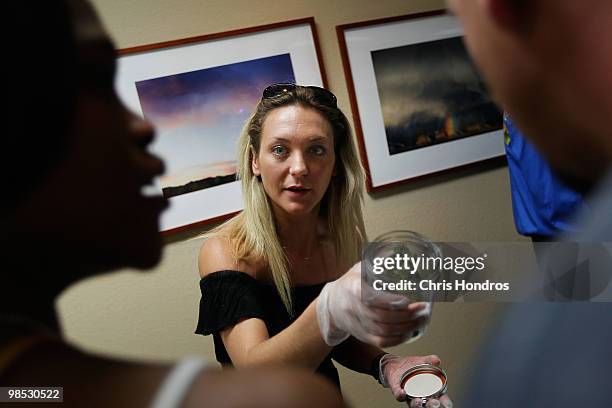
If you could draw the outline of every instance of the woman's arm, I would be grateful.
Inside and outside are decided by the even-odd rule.
[[[333,359],[347,368],[364,374],[372,374],[372,365],[375,358],[381,355],[384,351],[377,347],[361,342],[353,337],[349,337],[347,340],[334,348],[331,355]]]
[[[223,330],[220,334],[226,349],[234,365],[238,367],[266,364],[286,364],[316,369],[332,349],[324,342],[319,326],[316,313],[316,298],[297,319],[289,326],[273,337],[269,337],[266,325],[260,318],[249,318]],[[233,260],[229,243],[222,238],[213,237],[207,240],[200,251],[199,262],[199,270],[202,277],[214,272],[227,269],[241,271],[254,276],[257,267],[247,262]]]
[[[325,343],[321,335],[316,315],[316,299],[306,309],[292,324],[273,337],[269,337],[265,323],[260,319],[253,318],[245,320],[221,332],[221,337],[234,365],[238,367],[265,364],[287,364],[316,369],[332,349]]]

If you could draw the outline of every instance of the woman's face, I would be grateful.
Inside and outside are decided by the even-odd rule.
[[[48,244],[59,247],[64,252],[69,251],[77,267],[92,270],[103,270],[121,266],[148,267],[154,265],[161,255],[162,241],[158,231],[158,217],[167,204],[163,198],[144,195],[142,189],[163,171],[163,163],[145,149],[155,136],[152,127],[145,121],[128,111],[119,100],[114,90],[115,50],[88,3],[77,0],[71,2],[79,71],[77,98],[70,145],[63,160],[51,173],[44,184],[32,196],[32,202],[23,218],[34,232],[54,237]]]
[[[265,190],[272,202],[275,211],[279,211],[292,215],[311,213],[318,210],[320,202],[326,192],[335,169],[335,156],[332,126],[317,110],[296,105],[291,105],[278,108],[269,112],[263,123],[259,151],[253,155],[252,168],[254,175],[260,176]]]

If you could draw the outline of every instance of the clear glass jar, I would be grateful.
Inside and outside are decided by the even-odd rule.
[[[431,259],[442,259],[442,252],[438,246],[422,235],[411,231],[397,230],[380,235],[365,247],[362,265],[362,299],[366,304],[392,309],[400,307],[405,307],[407,303],[418,302],[426,302],[426,308],[418,312],[418,316],[425,316],[426,320],[423,325],[407,336],[407,342],[415,341],[424,334],[431,317],[431,309],[434,292],[432,283],[438,282],[440,275],[440,270],[437,263]],[[393,262],[387,261],[386,265],[379,260],[391,258]]]

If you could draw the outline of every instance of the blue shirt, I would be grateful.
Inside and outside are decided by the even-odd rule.
[[[570,221],[573,215],[579,211],[583,203],[582,196],[560,181],[543,158],[525,138],[506,115],[504,115],[505,145],[509,170],[514,218],[517,231],[524,236],[539,235],[553,237],[561,233],[575,231]]]

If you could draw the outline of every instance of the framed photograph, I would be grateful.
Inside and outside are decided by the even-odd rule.
[[[243,208],[240,186],[236,178],[237,140],[246,121],[254,109],[266,86],[278,82],[325,86],[326,82],[313,17],[286,22],[119,50],[116,85],[119,96],[128,107],[151,122],[156,127],[156,138],[150,150],[163,158],[166,164],[166,173],[156,181],[157,187],[170,202],[170,207],[161,217],[161,229],[166,234],[229,217]]]
[[[461,27],[454,16],[446,15],[443,10],[418,14],[338,26],[337,30],[355,125],[355,129],[368,177],[368,191],[371,192],[428,175],[503,155],[502,115],[492,100],[463,44]]]

